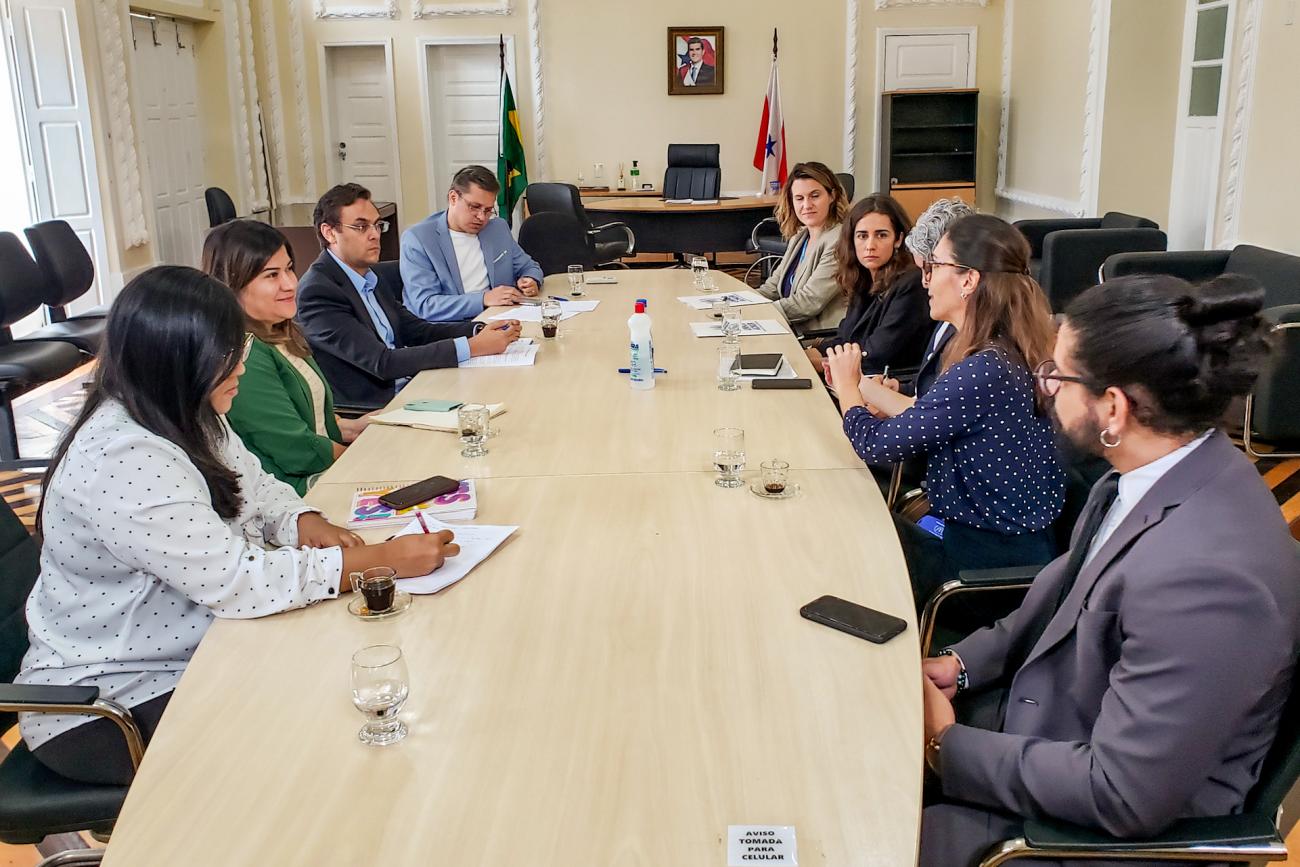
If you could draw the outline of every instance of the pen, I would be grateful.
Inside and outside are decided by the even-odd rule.
[[[569,299],[559,296],[548,296],[548,300],[553,300],[563,302],[569,301]]]
[[[419,523],[424,534],[428,534],[431,533],[421,511],[417,511],[416,516]]]
[[[659,374],[665,374],[669,372],[666,369],[654,368],[652,373]],[[630,368],[619,368],[618,372],[622,374],[630,374],[631,371]]]
[[[887,363],[884,367],[882,375],[882,380],[889,378],[889,366]]]

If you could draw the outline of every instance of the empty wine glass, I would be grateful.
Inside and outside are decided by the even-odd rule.
[[[390,645],[373,645],[361,649],[352,656],[351,679],[353,702],[368,720],[358,733],[359,740],[368,745],[385,746],[401,741],[408,734],[408,729],[398,716],[409,695],[409,678],[405,661],[400,648]]]
[[[736,488],[744,485],[741,476],[744,470],[746,461],[744,434],[743,428],[720,428],[714,430],[714,442],[713,460],[719,474],[714,484],[726,488]]]

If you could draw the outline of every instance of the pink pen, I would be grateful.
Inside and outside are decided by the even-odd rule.
[[[427,525],[422,512],[416,511],[416,516],[424,534],[429,534],[430,530]]]

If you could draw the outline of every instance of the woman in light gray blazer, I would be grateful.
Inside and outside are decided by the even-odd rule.
[[[783,235],[790,240],[780,264],[759,288],[759,293],[774,301],[791,324],[800,326],[802,330],[835,329],[845,315],[847,304],[836,280],[837,266],[836,247],[848,206],[847,196],[834,173],[821,162],[798,163],[790,173],[774,211]]]

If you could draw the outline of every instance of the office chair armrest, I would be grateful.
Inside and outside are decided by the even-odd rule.
[[[760,230],[767,224],[777,225],[776,217],[767,217],[757,223],[751,232],[751,240],[750,238],[751,249],[758,249]]]
[[[0,685],[0,711],[38,713],[92,715],[110,719],[119,727],[126,741],[133,768],[138,768],[144,752],[143,736],[130,711],[117,702],[100,698],[98,687],[35,685],[6,683]]]
[[[355,419],[381,408],[382,407],[369,407],[359,406],[334,404],[334,413],[342,418]]]
[[[1208,251],[1134,252],[1115,253],[1107,257],[1102,265],[1101,274],[1103,280],[1137,274],[1165,274],[1182,278],[1191,282],[1199,282],[1219,276],[1226,268],[1230,252],[1226,250],[1212,250]]]
[[[801,332],[800,339],[804,340],[819,339],[830,337],[834,337],[838,332],[838,328],[819,328],[805,330]]]
[[[1286,847],[1270,817],[1258,814],[1243,814],[1231,816],[1189,819],[1176,822],[1162,833],[1143,839],[1121,839],[1070,824],[1047,821],[1026,821],[1022,837],[997,844],[986,853],[980,867],[994,867],[1007,861],[1025,858],[1039,859],[1064,857],[1074,860],[1232,861],[1281,860],[1287,857]]]
[[[1041,258],[1044,240],[1047,234],[1055,231],[1073,229],[1098,229],[1101,225],[1101,218],[1059,218],[1052,219],[1021,220],[1013,223],[1014,227],[1018,229],[1030,243],[1033,258]]]
[[[1027,590],[1042,566],[1019,566],[992,569],[972,570],[961,570],[956,579],[945,582],[927,600],[918,619],[918,630],[922,657],[930,655],[939,610],[944,603],[953,597],[963,593],[997,591]]]
[[[594,241],[598,235],[611,230],[622,231],[626,239],[628,246],[628,251],[626,255],[634,255],[635,247],[635,237],[633,232],[629,226],[621,221],[595,226],[586,232]]]

